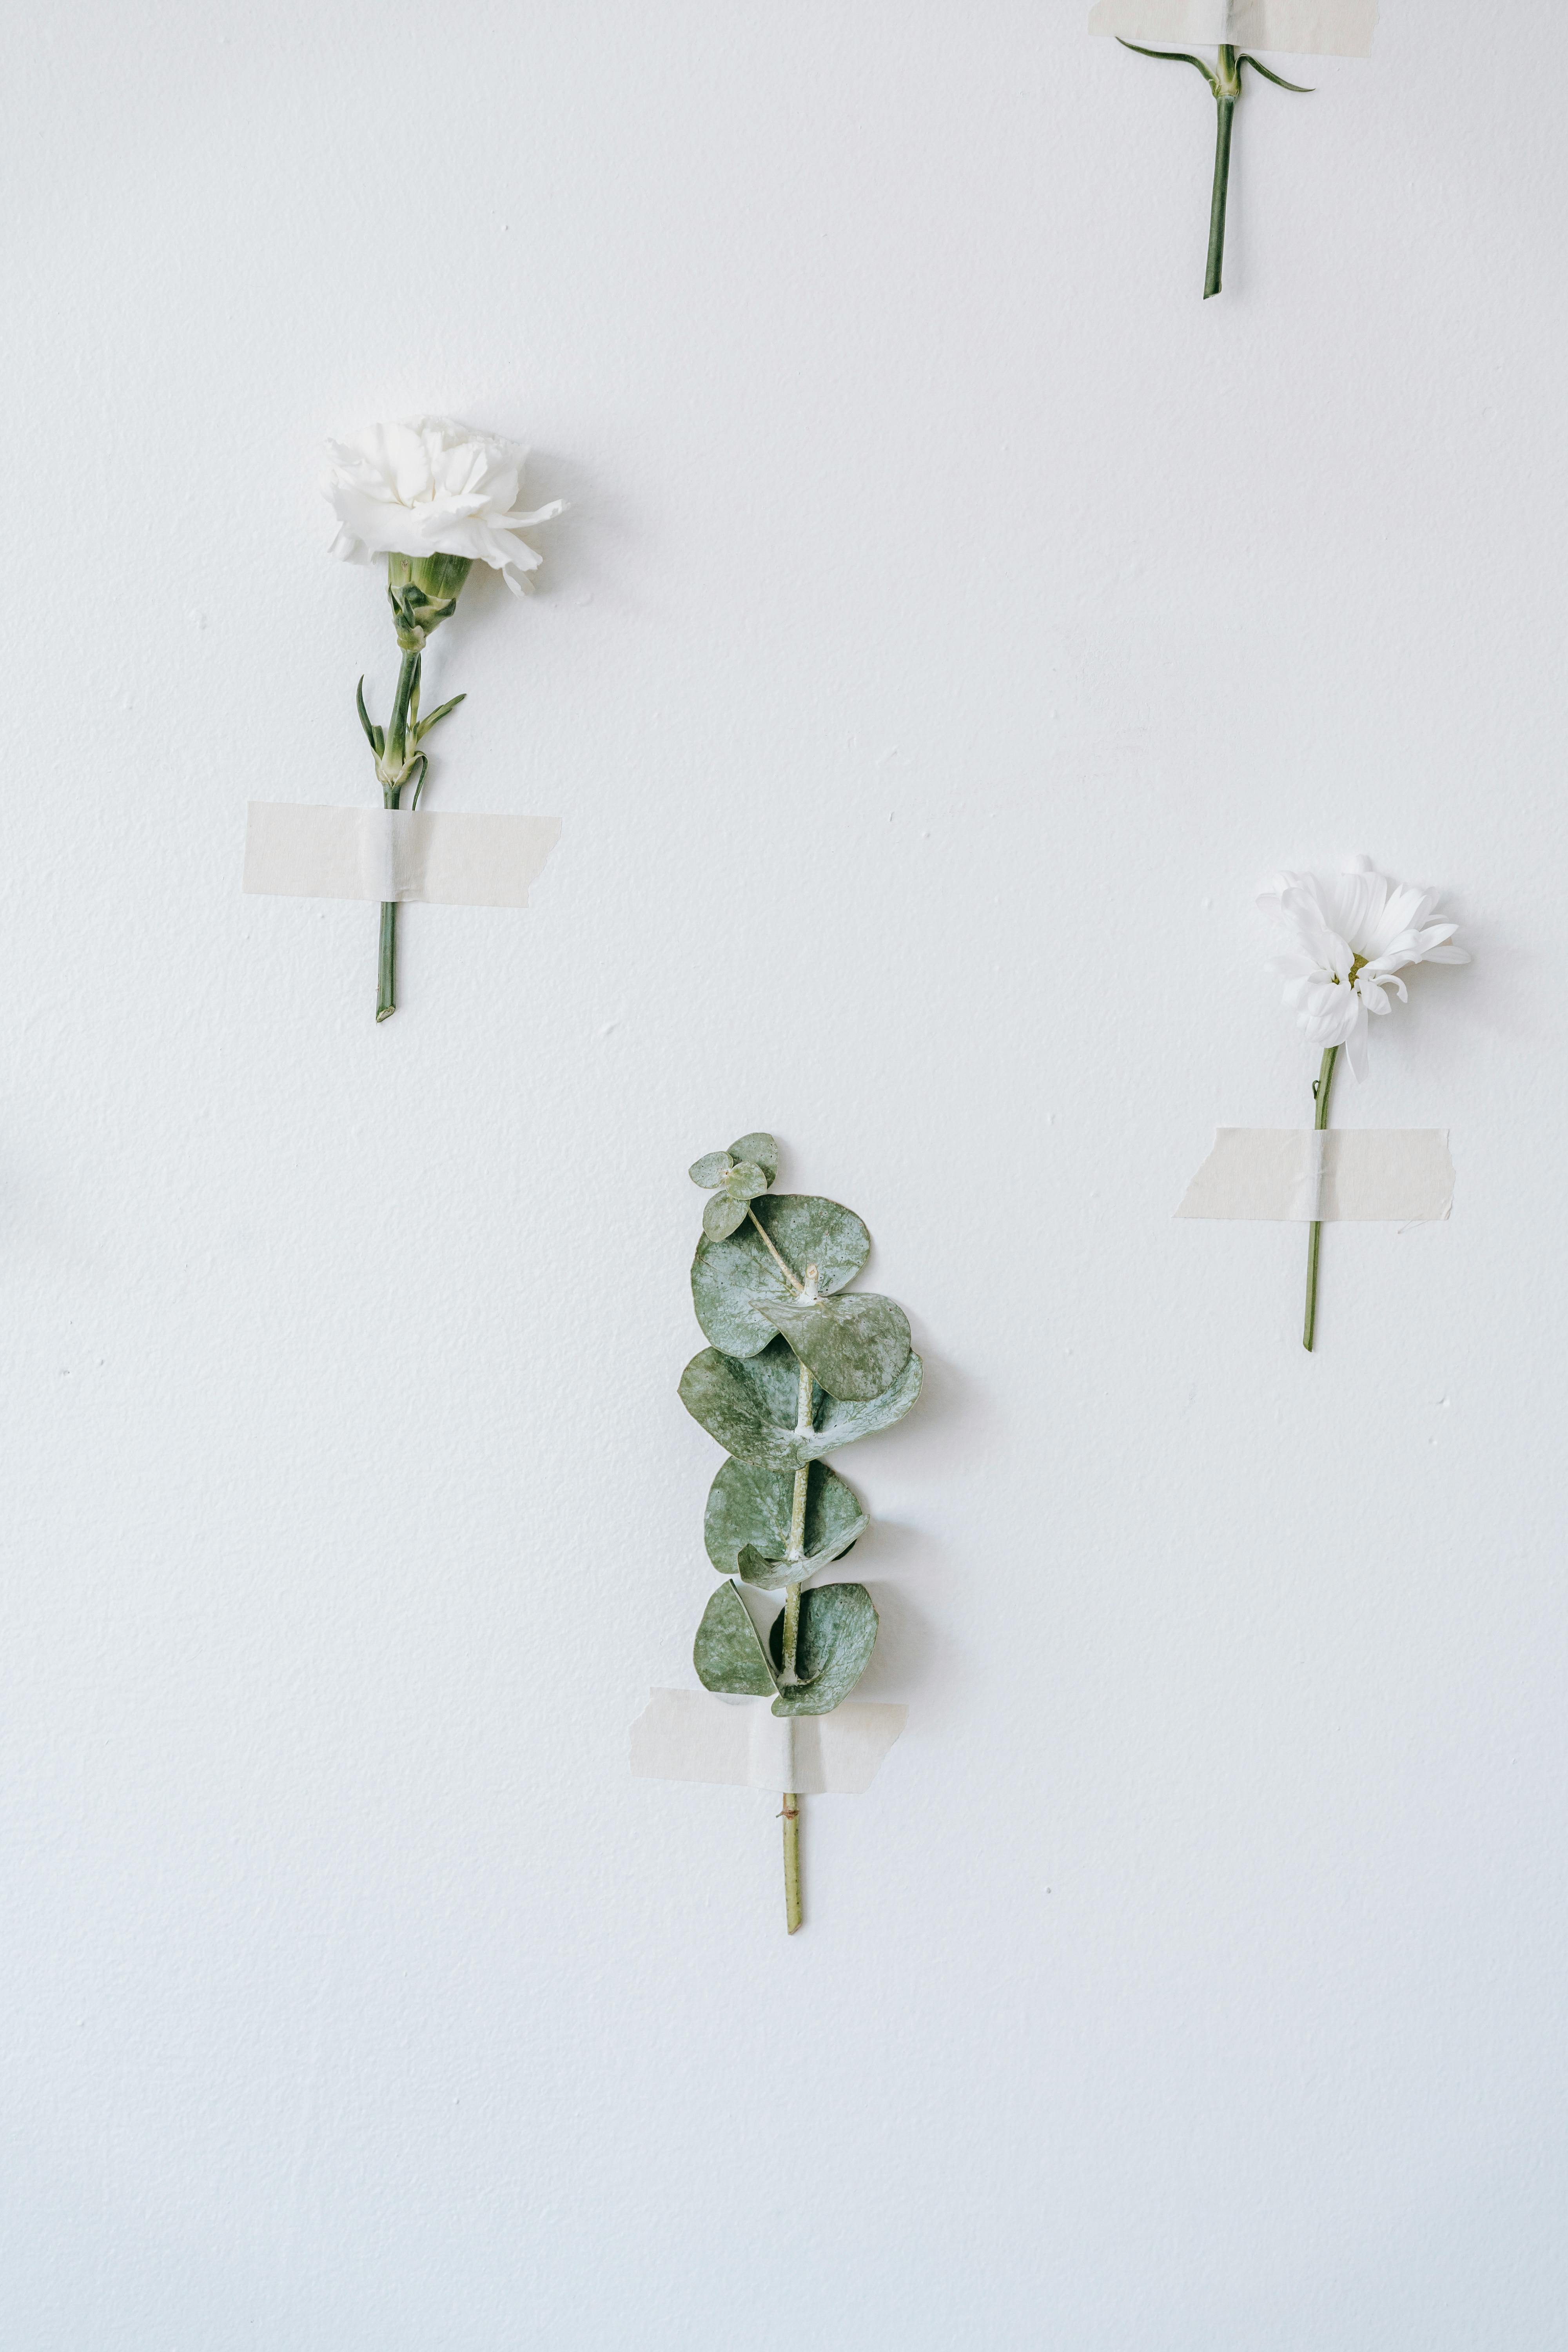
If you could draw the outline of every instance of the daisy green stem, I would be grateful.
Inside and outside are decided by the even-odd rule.
[[[1316,1221],[1310,1227],[1306,1300],[1303,1346],[1310,1352],[1313,1348],[1314,1340],[1321,1224]],[[1324,1050],[1320,1076],[1313,1087],[1316,1103],[1314,1129],[1319,1131],[1327,1129],[1331,1084],[1339,1048],[1331,1047]]]

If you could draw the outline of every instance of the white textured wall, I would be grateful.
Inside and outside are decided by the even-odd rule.
[[[1530,2352],[1557,2341],[1563,2284],[1563,16],[1510,0],[1507,47],[1455,0],[1388,0],[1373,62],[1314,64],[1310,101],[1258,87],[1239,121],[1227,293],[1200,302],[1212,114],[1198,79],[1090,42],[1067,0],[533,0],[434,7],[79,4],[12,28],[5,65],[7,341],[5,1241],[3,2337],[19,2352]],[[881,1524],[858,1558],[885,1628],[865,1695],[909,1699],[910,1730],[869,1797],[807,1806],[807,1932],[785,1942],[770,1800],[630,1780],[625,1734],[650,1684],[689,1681],[713,1446],[680,1410],[697,1151],[773,1126],[786,1181],[858,1208],[931,1368],[919,1412],[841,1463]],[[564,838],[527,917],[419,908],[404,922],[404,1010],[373,1025],[374,910],[238,895],[245,800],[373,796],[352,689],[388,698],[394,649],[374,576],[328,562],[314,481],[326,433],[429,405],[534,441],[536,491],[572,499],[532,604],[480,583],[432,651],[429,688],[471,696],[442,737],[432,805],[559,812]],[[1477,963],[1419,975],[1342,1122],[1451,1127],[1460,1181],[1451,1226],[1328,1235],[1320,1354],[1300,1351],[1301,1232],[1172,1223],[1213,1126],[1304,1120],[1311,1061],[1279,1006],[1251,895],[1270,869],[1358,851],[1449,891]]]

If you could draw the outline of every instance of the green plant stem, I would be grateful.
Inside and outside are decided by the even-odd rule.
[[[380,921],[376,1020],[378,1024],[389,1017],[395,1009],[395,902],[383,902],[380,908]],[[389,799],[387,806],[395,806],[395,801]]]
[[[1321,1222],[1314,1221],[1310,1228],[1303,1347],[1310,1352],[1313,1348],[1314,1342],[1321,1227]],[[1313,1087],[1316,1103],[1314,1131],[1327,1129],[1331,1084],[1339,1048],[1330,1047],[1324,1051],[1320,1076]]]
[[[1235,47],[1219,47],[1215,95],[1217,117],[1215,155],[1205,291],[1205,299],[1221,292],[1226,211],[1234,112],[1241,87]]]
[[[784,1260],[762,1223],[757,1217],[753,1207],[748,1206],[748,1214],[758,1234],[794,1291],[798,1293],[805,1287],[800,1278],[796,1276]]]
[[[794,1935],[801,1926],[802,1915],[799,1863],[799,1796],[794,1792],[784,1792],[783,1800],[783,1847],[786,1921],[786,1933]]]
[[[802,1913],[799,1870],[799,1794],[793,1790],[783,1793],[783,1848],[787,1934],[794,1934],[801,1925]],[[798,1580],[786,1585],[781,1641],[783,1675],[787,1684],[795,1681],[802,1584]],[[811,1465],[805,1464],[795,1472],[786,1559],[799,1559],[804,1557],[805,1516]],[[796,1431],[802,1433],[813,1427],[813,1380],[808,1366],[799,1362]]]
[[[387,729],[383,776],[384,806],[391,811],[397,809],[406,765],[407,734],[410,707],[416,698],[422,658],[417,651],[404,652],[392,713]],[[382,902],[380,917],[376,1020],[379,1024],[395,1011],[395,902]],[[386,782],[387,775],[396,776],[397,782]]]
[[[808,1462],[795,1470],[792,1497],[792,1508],[785,1559],[794,1561],[805,1558],[805,1528],[810,1466]],[[786,1584],[781,1643],[784,1671],[787,1680],[795,1679],[801,1587],[798,1581]],[[813,1428],[813,1378],[807,1365],[798,1361],[796,1434],[803,1434]]]

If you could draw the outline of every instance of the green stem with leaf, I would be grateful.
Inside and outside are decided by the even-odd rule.
[[[1313,1221],[1310,1228],[1303,1347],[1310,1352],[1314,1343],[1321,1228],[1321,1221]],[[1320,1132],[1327,1129],[1331,1084],[1339,1048],[1331,1047],[1324,1050],[1319,1078],[1312,1084],[1316,1105],[1314,1130]]]
[[[1211,213],[1204,295],[1206,299],[1221,291],[1234,113],[1242,94],[1241,68],[1247,66],[1281,89],[1300,94],[1312,94],[1303,86],[1289,83],[1248,54],[1239,54],[1232,45],[1219,45],[1215,68],[1192,53],[1166,52],[1123,40],[1121,45],[1148,57],[1190,64],[1203,76],[1215,100],[1217,112],[1215,153],[1211,199]]]
[[[388,558],[388,589],[401,658],[392,712],[385,730],[371,720],[364,700],[363,676],[355,694],[359,719],[374,759],[385,809],[397,810],[402,790],[412,781],[415,788],[409,812],[416,809],[429,761],[420,746],[429,731],[467,697],[456,695],[421,721],[419,701],[423,651],[431,630],[452,614],[471,560],[444,556],[417,559],[395,554]],[[396,902],[383,902],[380,910],[376,1021],[383,1022],[395,1010]]]
[[[1216,142],[1205,289],[1205,300],[1221,292],[1229,171],[1235,107],[1240,93],[1239,69],[1234,47],[1221,46],[1218,50],[1218,70],[1215,78]]]
[[[417,726],[417,702],[422,655],[418,650],[403,652],[393,709],[386,731],[385,767],[383,777],[384,808],[397,810],[406,761],[406,743],[411,710],[414,725]],[[395,1010],[395,902],[384,902],[381,907],[376,1021],[383,1022]]]
[[[773,1137],[756,1130],[692,1163],[689,1180],[710,1194],[691,1274],[693,1303],[708,1345],[688,1364],[679,1385],[683,1403],[729,1455],[711,1486],[703,1534],[710,1561],[725,1580],[706,1604],[691,1652],[699,1681],[711,1693],[769,1700],[775,1721],[828,1716],[852,1691],[872,1656],[879,1618],[870,1594],[860,1582],[813,1580],[852,1548],[869,1524],[854,1494],[821,1454],[896,1423],[918,1398],[921,1376],[907,1318],[895,1302],[866,1293],[840,1296],[866,1263],[871,1238],[854,1213],[819,1195],[773,1195],[765,1217],[754,1206],[775,1181],[779,1153]],[[802,1923],[799,1790],[781,1790],[786,1927],[792,1935]],[[745,1587],[782,1591],[783,1604],[763,1636],[749,1608]],[[793,1780],[796,1768],[781,1756],[779,1780]],[[805,1262],[798,1275],[784,1253]]]

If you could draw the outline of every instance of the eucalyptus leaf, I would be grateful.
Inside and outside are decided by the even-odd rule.
[[[794,1476],[731,1459],[721,1464],[710,1490],[704,1519],[704,1543],[712,1566],[721,1575],[736,1576],[741,1552],[751,1549],[766,1559],[777,1559],[787,1548],[794,1500]],[[834,1471],[820,1462],[810,1468],[806,1492],[804,1542],[806,1554],[824,1563],[841,1555],[867,1524],[853,1489]]]
[[[843,1533],[816,1553],[808,1553],[799,1559],[766,1556],[754,1546],[748,1545],[739,1553],[737,1565],[740,1580],[747,1585],[775,1590],[792,1583],[803,1583],[844,1556],[870,1525],[868,1517],[861,1514]]]
[[[817,1425],[807,1439],[796,1442],[805,1446],[805,1458],[814,1459],[894,1424],[910,1410],[920,1394],[922,1376],[921,1360],[912,1351],[897,1381],[880,1395],[866,1402],[848,1402],[826,1399],[817,1415]]]
[[[738,1460],[778,1470],[792,1470],[896,1423],[910,1409],[920,1392],[921,1371],[920,1357],[911,1353],[897,1381],[879,1396],[862,1402],[824,1398],[814,1428],[798,1433],[795,1426],[798,1381],[795,1358],[783,1339],[775,1337],[769,1349],[752,1358],[738,1360],[715,1349],[705,1349],[690,1361],[681,1378],[679,1392],[689,1412]]]
[[[797,1362],[783,1339],[775,1337],[768,1349],[742,1360],[710,1347],[692,1359],[680,1378],[679,1394],[689,1412],[734,1458],[777,1470],[796,1468],[812,1454],[802,1454],[795,1433],[799,1386]]]
[[[823,1715],[832,1711],[855,1687],[869,1661],[877,1639],[879,1617],[868,1590],[858,1583],[837,1583],[808,1589],[801,1594],[795,1663],[799,1684],[781,1685],[772,1711],[777,1717]],[[783,1664],[783,1612],[770,1627],[769,1648],[776,1675]]]
[[[704,1189],[712,1189],[722,1182],[731,1165],[731,1155],[726,1152],[713,1152],[701,1156],[688,1171],[690,1181]]]
[[[742,1696],[769,1696],[776,1686],[776,1679],[770,1669],[760,1636],[736,1585],[726,1581],[711,1595],[697,1631],[692,1659],[700,1680],[709,1691]]]
[[[907,1363],[912,1344],[908,1318],[895,1302],[875,1295],[854,1293],[807,1303],[793,1297],[758,1303],[757,1312],[780,1332],[829,1396],[841,1401],[866,1402],[881,1394],[893,1383]]]
[[[703,1234],[711,1241],[721,1241],[732,1233],[747,1218],[748,1203],[744,1197],[738,1200],[732,1197],[726,1189],[720,1189],[705,1204],[702,1216]]]
[[[768,1185],[776,1181],[778,1171],[778,1154],[776,1143],[773,1136],[763,1131],[754,1131],[737,1139],[730,1148],[730,1155],[735,1161],[753,1164],[763,1172]]]
[[[700,1240],[691,1271],[694,1307],[702,1330],[711,1343],[735,1358],[755,1356],[771,1344],[775,1328],[760,1310],[763,1305],[784,1303],[799,1295],[749,1217],[723,1241]],[[798,1284],[815,1265],[819,1294],[838,1292],[862,1270],[869,1253],[870,1237],[862,1221],[850,1211],[820,1196],[769,1194],[752,1202],[752,1212]]]

